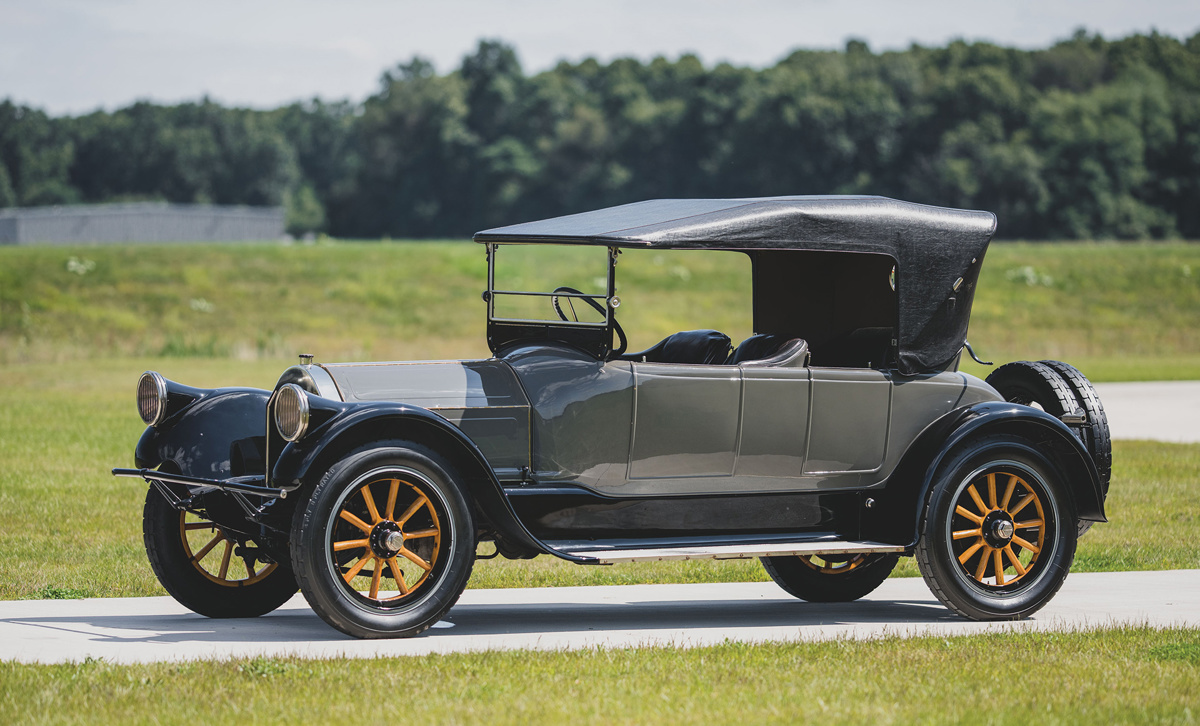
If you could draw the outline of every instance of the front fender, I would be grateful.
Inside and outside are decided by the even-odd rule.
[[[135,449],[135,460],[138,468],[156,469],[166,462],[173,462],[179,473],[190,476],[223,479],[231,476],[231,450],[235,442],[262,437],[266,435],[266,409],[270,391],[251,388],[221,388],[204,392],[202,396],[158,425],[146,428]]]
[[[460,430],[444,418],[422,407],[395,403],[368,403],[345,408],[307,436],[284,447],[272,469],[271,484],[290,491],[315,482],[336,462],[355,449],[378,442],[410,441],[427,446],[450,460],[465,478],[461,484],[480,512],[509,541],[540,552],[550,551],[520,521],[507,498],[494,471],[478,447]]]
[[[926,427],[909,448],[883,488],[870,494],[875,502],[863,510],[862,529],[864,537],[890,544],[914,546],[918,540],[925,501],[941,464],[962,443],[975,436],[991,434],[1013,434],[1030,440],[1061,465],[1067,484],[1075,496],[1078,518],[1085,520],[1105,522],[1104,498],[1098,473],[1090,455],[1068,426],[1058,419],[1038,409],[1008,402],[983,402],[953,410]]]

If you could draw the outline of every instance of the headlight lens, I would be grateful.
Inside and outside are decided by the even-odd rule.
[[[281,436],[286,440],[290,442],[296,441],[304,435],[309,424],[310,412],[307,396],[298,385],[289,383],[281,387],[278,392],[275,407],[275,424]]]
[[[161,422],[166,413],[168,392],[166,381],[158,372],[146,371],[140,377],[137,389],[137,403],[140,416],[147,425],[154,426]]]

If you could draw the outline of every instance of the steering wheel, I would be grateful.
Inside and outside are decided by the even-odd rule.
[[[555,311],[561,320],[565,322],[578,322],[578,316],[574,309],[572,300],[576,298],[566,298],[571,311],[571,317],[563,310],[557,293],[568,293],[583,295],[581,291],[568,286],[559,286],[552,291],[551,303]],[[610,357],[616,357],[624,353],[627,348],[627,338],[614,313],[612,318],[614,329],[617,335],[619,344],[617,348],[611,352]],[[591,297],[577,298],[581,299],[602,315],[606,315],[606,311],[604,306]]]

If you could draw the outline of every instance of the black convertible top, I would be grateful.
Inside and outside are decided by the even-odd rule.
[[[793,256],[777,254],[789,250],[824,252],[870,253],[889,256],[896,265],[898,347],[897,368],[906,375],[941,369],[959,352],[964,340],[980,263],[996,227],[996,216],[989,212],[948,209],[871,196],[790,196],[740,199],[670,199],[652,200],[478,232],[473,238],[480,243],[513,242],[587,244],[629,248],[666,249],[717,249],[746,251],[755,261],[756,332],[792,334],[806,330],[760,329],[759,308],[776,307],[791,293],[779,275],[759,274],[759,266],[777,268]],[[831,299],[853,292],[835,289]],[[803,276],[812,281],[822,279],[810,271]],[[770,280],[774,289],[758,289]],[[827,314],[831,320],[839,315],[833,310]]]

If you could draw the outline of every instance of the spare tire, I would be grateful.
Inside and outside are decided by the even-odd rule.
[[[1067,383],[1074,395],[1078,404],[1084,411],[1087,417],[1087,422],[1083,428],[1083,441],[1091,454],[1099,475],[1103,495],[1107,495],[1111,476],[1112,456],[1111,435],[1105,412],[1095,389],[1085,376],[1073,366],[1059,361],[1047,360],[1040,362],[1057,372]]]
[[[1099,475],[1102,493],[1106,496],[1111,472],[1111,443],[1107,419],[1094,389],[1084,376],[1072,366],[1056,361],[1017,361],[1000,367],[989,375],[986,380],[1006,401],[1035,406],[1060,419],[1064,414],[1082,410],[1088,420],[1083,424],[1070,425],[1071,429],[1091,455]],[[1078,535],[1082,536],[1092,525],[1091,521],[1078,520]]]
[[[998,391],[1006,401],[1031,406],[1035,405],[1054,417],[1059,418],[1079,408],[1075,395],[1064,378],[1054,369],[1043,363],[1028,361],[1017,361],[1000,366],[987,377],[986,382]],[[1082,441],[1083,437],[1076,431]]]

